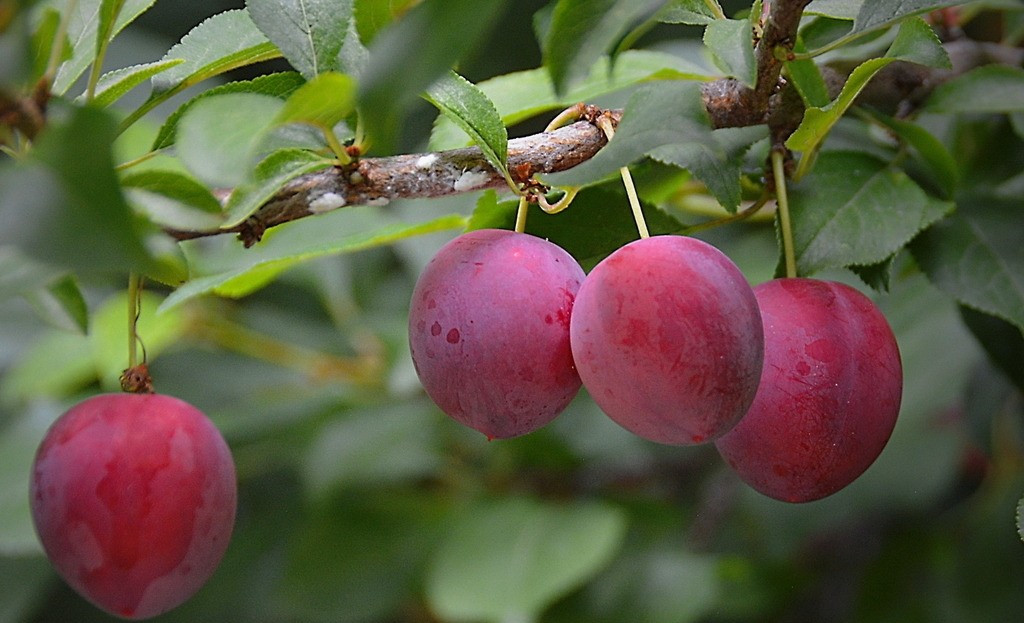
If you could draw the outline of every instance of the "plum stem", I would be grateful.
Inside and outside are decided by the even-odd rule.
[[[636,189],[630,172],[627,166],[620,167],[620,173],[637,227],[641,238],[649,238],[650,234],[644,217]],[[596,121],[596,125],[604,132],[609,142],[613,139],[615,132],[612,122],[606,115]]]
[[[138,363],[137,354],[139,338],[137,332],[137,326],[141,311],[141,278],[137,273],[133,272],[129,274],[128,297],[128,368],[135,368]]]
[[[520,196],[516,216],[515,231],[518,233],[525,233],[526,221],[528,210],[528,200],[526,194]]]
[[[778,210],[782,242],[786,276],[792,278],[797,276],[797,270],[791,222],[790,217],[784,165],[784,153],[780,150],[773,150],[771,154],[771,160],[775,186],[776,201]]]

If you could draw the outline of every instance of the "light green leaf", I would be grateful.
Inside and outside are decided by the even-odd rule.
[[[705,29],[703,40],[722,69],[749,87],[753,88],[756,81],[756,66],[753,47],[753,34],[748,20],[719,19],[709,23]]]
[[[77,281],[73,275],[68,274],[42,287],[25,293],[26,298],[35,310],[38,316],[53,326],[64,330],[84,333],[88,330],[89,322],[88,308]]]
[[[325,72],[339,70],[337,59],[349,30],[349,24],[352,19],[353,0],[246,0],[246,8],[253,21],[260,29],[279,49],[292,66],[308,79]]]
[[[52,88],[54,93],[64,94],[91,63],[95,57],[97,49],[96,45],[101,18],[101,8],[106,2],[109,6],[110,0],[78,0],[69,18],[67,35],[72,51],[71,57],[61,64],[55,76]],[[116,19],[108,29],[110,39],[156,2],[154,0],[122,0],[122,5]]]
[[[258,77],[252,80],[232,82],[209,89],[194,97],[179,107],[175,112],[171,114],[161,127],[151,149],[156,150],[168,147],[175,143],[178,124],[182,115],[199,101],[211,97],[229,93],[250,93],[274,96],[282,99],[286,98],[305,83],[304,79],[296,72],[279,72]]]
[[[229,239],[212,241],[201,249],[194,244],[184,243],[183,247],[196,277],[175,290],[164,303],[164,308],[172,308],[191,298],[212,292],[225,296],[240,297],[257,289],[285,270],[303,261],[329,255],[353,252],[389,244],[405,238],[444,230],[465,228],[466,216],[450,215],[420,223],[390,222],[382,227],[380,210],[371,206],[354,206],[315,217],[294,221],[277,227],[267,233],[261,243],[246,250],[238,241]],[[215,252],[209,251],[212,245],[218,245]]]
[[[22,404],[42,398],[59,399],[81,390],[96,381],[96,370],[88,336],[59,329],[53,329],[44,333],[26,349],[0,379],[0,398],[6,404]]]
[[[7,245],[0,245],[0,300],[12,298],[51,282],[62,275],[62,270],[41,263],[29,257],[13,246]]]
[[[504,0],[424,0],[377,36],[370,50],[370,56],[360,75],[359,108],[371,142],[383,151],[392,150],[398,131],[398,123],[415,97],[442,76],[487,33],[498,16]]]
[[[837,99],[823,107],[807,109],[800,125],[785,143],[792,150],[805,152],[805,158],[811,159],[830,130],[852,105],[856,98],[875,74],[893,61],[900,60],[940,67],[948,65],[949,59],[931,28],[920,19],[909,19],[902,24],[896,38],[890,47],[885,57],[868,60],[861,64],[851,73]]]
[[[725,16],[717,0],[713,0],[714,10],[710,7],[708,2],[704,0],[670,0],[657,14],[658,20],[664,23],[678,23],[692,25],[706,25],[712,22],[717,18]]]
[[[183,163],[193,175],[211,187],[236,187],[246,182],[255,163],[260,142],[284,106],[284,102],[272,96],[249,93],[228,93],[200,100],[181,117],[178,129],[177,151]]]
[[[280,52],[262,33],[244,10],[229,10],[210,17],[195,27],[167,52],[162,60],[183,59],[184,63],[154,78],[153,83],[154,95],[162,95],[164,100],[167,93],[176,93],[191,85],[233,69],[279,56]]]
[[[2,418],[7,421],[0,428],[0,557],[36,556],[42,552],[31,518],[29,484],[35,452],[42,440],[49,425],[59,414],[57,405],[51,404],[37,404],[27,409],[22,409],[18,416]]]
[[[828,105],[830,100],[828,89],[820,70],[815,62],[811,59],[802,59],[804,60],[789,61],[785,63],[785,70],[788,77],[799,93],[806,107],[823,107]],[[806,50],[802,40],[799,38],[794,48],[795,52],[805,52]]]
[[[299,176],[332,166],[336,161],[302,149],[283,149],[275,152],[266,157],[255,169],[253,182],[237,187],[232,193],[225,207],[227,213],[222,227],[231,227],[242,222],[286,184]]]
[[[827,152],[821,155],[811,174],[790,188],[790,208],[792,219],[794,244],[799,274],[808,275],[830,268],[875,264],[883,261],[907,244],[914,236],[952,210],[954,204],[929,197],[905,173],[866,154],[857,152]]]
[[[1019,201],[1000,201],[987,197],[962,199],[955,214],[938,223],[920,236],[911,247],[912,253],[924,272],[936,286],[963,304],[1011,322],[1024,332],[1024,244],[1024,229],[1019,213]]]
[[[511,126],[543,112],[567,107],[581,101],[590,101],[597,97],[615,92],[645,81],[662,79],[709,80],[714,79],[703,70],[673,55],[645,50],[627,50],[617,56],[615,64],[611,67],[607,58],[600,59],[593,67],[589,75],[561,96],[556,95],[547,71],[542,68],[511,73],[484,81],[476,85],[495,106],[504,125]],[[432,150],[450,149],[465,146],[470,139],[455,123],[446,117],[439,117],[436,121],[430,144]]]
[[[498,502],[478,505],[461,514],[437,550],[426,578],[427,601],[445,621],[532,621],[550,604],[590,578],[605,566],[620,546],[626,527],[625,516],[613,507],[595,503],[579,503],[569,506],[547,504],[524,498],[508,498]]]
[[[44,7],[31,38],[31,53],[32,63],[31,80],[35,81],[42,77],[46,70],[57,33],[61,19],[61,11],[53,7]],[[59,61],[64,61],[70,58],[72,51],[65,35],[61,48]]]
[[[977,68],[940,85],[934,90],[924,106],[925,112],[946,113],[1007,113],[1024,111],[1024,69],[1003,65],[988,65]]]
[[[639,19],[660,5],[663,0],[558,0],[553,12],[550,25],[542,45],[544,64],[548,69],[556,93],[562,93],[578,79],[588,74],[593,64],[610,51],[619,39]]]
[[[316,76],[293,92],[288,98],[275,120],[278,124],[295,123],[306,123],[329,132],[333,126],[344,119],[354,111],[356,84],[350,76],[334,72],[326,72]]]
[[[507,165],[507,130],[495,106],[480,89],[453,71],[437,81],[427,90],[426,98],[470,137],[495,169],[501,172],[508,178]]]
[[[707,142],[711,140],[711,130],[698,84],[673,81],[642,86],[630,98],[614,138],[590,160],[565,172],[544,176],[546,182],[558,186],[577,186],[596,181],[616,172],[620,168],[665,145]]]
[[[127,174],[121,180],[130,203],[150,220],[164,227],[185,230],[209,230],[218,228],[223,221],[220,203],[205,186],[193,178],[180,172],[153,169]]]
[[[98,81],[93,104],[100,107],[108,107],[141,83],[160,73],[185,62],[183,59],[171,59],[127,67],[111,71],[103,75]]]

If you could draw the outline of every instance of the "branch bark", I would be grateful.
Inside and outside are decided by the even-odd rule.
[[[304,217],[351,205],[383,205],[397,198],[439,197],[458,193],[506,186],[505,178],[491,166],[478,148],[472,147],[441,152],[362,159],[350,167],[337,167],[309,174],[292,181],[245,221],[237,226],[210,231],[165,230],[178,241],[227,233],[236,233],[247,247],[257,243],[268,228]],[[810,0],[765,0],[762,34],[755,47],[758,80],[753,90],[731,77],[702,84],[702,98],[713,128],[724,128],[768,124],[774,146],[780,146],[799,124],[805,110],[796,89],[781,78],[784,58],[791,52],[802,12]],[[976,66],[996,62],[1020,65],[1024,59],[1024,50],[989,44],[958,40],[946,45],[954,64],[953,71],[937,71],[906,63],[893,63],[874,78],[859,100],[893,112],[908,112],[939,84]],[[593,157],[607,142],[604,134],[595,124],[599,116],[607,116],[617,125],[622,113],[580,105],[581,121],[555,131],[509,141],[508,164],[513,181],[521,185],[535,185],[534,174],[564,171]],[[849,70],[821,68],[834,98],[840,89]]]

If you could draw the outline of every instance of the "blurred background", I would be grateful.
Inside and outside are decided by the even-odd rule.
[[[447,230],[380,248],[305,262],[240,301],[204,297],[157,315],[154,310],[168,291],[150,287],[140,324],[157,390],[184,399],[208,413],[227,438],[237,463],[240,488],[238,520],[231,546],[215,577],[190,601],[157,621],[436,623],[461,620],[506,623],[683,623],[691,621],[1024,621],[1024,549],[1016,533],[1013,510],[1024,489],[1023,404],[1020,391],[990,363],[963,324],[962,311],[905,263],[885,296],[875,296],[898,336],[905,373],[903,407],[895,433],[880,459],[855,484],[823,501],[791,506],[755,494],[728,471],[713,447],[673,448],[642,441],[614,425],[583,392],[554,424],[520,439],[492,442],[446,418],[422,393],[405,342],[408,301],[415,279],[435,251],[458,232]],[[83,397],[114,389],[124,347],[124,283],[93,277],[82,284],[92,316],[88,334],[46,326],[24,299],[0,300],[0,622],[72,623],[113,620],[78,597],[56,577],[36,540],[28,513],[28,478],[33,452],[50,422]],[[162,0],[117,39],[107,60],[111,68],[158,59],[197,22],[243,2]],[[510,2],[491,36],[460,69],[473,82],[540,64],[531,18],[543,1]],[[771,221],[757,221],[702,233],[736,262],[753,284],[772,278],[778,253]],[[405,201],[383,208],[352,208],[338,225],[348,231],[363,231],[405,219],[473,212],[478,197],[471,194],[448,199]],[[641,44],[685,55],[696,63],[700,29],[654,30]],[[403,151],[424,150],[435,112],[425,104],[414,111],[403,135]],[[148,136],[125,135],[117,148],[131,154]],[[511,129],[513,136],[538,131],[549,118]],[[823,274],[867,290],[851,273]],[[287,68],[278,61],[230,77]],[[174,106],[154,111],[150,133]],[[622,105],[626,94],[615,94],[599,104]]]

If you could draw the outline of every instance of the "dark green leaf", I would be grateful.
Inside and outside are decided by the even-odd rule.
[[[893,270],[893,266],[895,259],[895,255],[878,263],[865,265],[855,265],[850,267],[851,271],[855,273],[866,285],[879,292],[889,292]]]
[[[659,21],[666,23],[679,23],[693,25],[707,25],[724,14],[717,0],[713,0],[713,4],[718,11],[713,10],[705,0],[670,0],[657,14]]]
[[[1003,113],[1024,111],[1024,69],[1002,65],[987,65],[968,72],[938,86],[926,102],[925,107],[926,112],[945,113]]]
[[[709,142],[711,130],[698,85],[684,82],[666,82],[642,86],[630,98],[614,138],[592,159],[566,172],[545,176],[546,181],[557,186],[577,186],[599,180],[664,145]]]
[[[956,1],[928,0],[870,0],[863,3],[854,21],[852,32],[857,33],[866,32],[886,27],[906,17],[923,13],[936,8],[958,4]]]
[[[273,153],[260,162],[253,175],[254,181],[238,187],[232,193],[225,207],[227,212],[223,226],[230,227],[242,222],[286,184],[296,177],[332,166],[335,161],[305,150],[297,149],[284,149]],[[330,209],[343,206],[345,202],[339,198],[340,205],[333,205]],[[318,204],[314,201],[309,208],[314,211]]]
[[[397,136],[399,121],[414,98],[442,76],[488,32],[498,16],[504,0],[425,0],[377,36],[372,46],[367,64],[360,76],[359,108],[367,131],[373,144],[384,151],[390,151]]]
[[[249,15],[262,32],[277,46],[292,66],[308,79],[325,72],[339,70],[337,58],[347,36],[352,18],[353,0],[245,0]]]
[[[256,162],[260,142],[284,106],[284,102],[272,96],[249,93],[229,93],[203,99],[191,107],[181,118],[178,129],[177,151],[182,161],[192,174],[210,186],[231,188],[246,182]]]
[[[524,498],[507,498],[501,501],[477,506],[460,515],[438,548],[427,574],[426,585],[427,598],[433,609],[445,620],[480,620],[497,623],[504,621],[533,619],[549,604],[585,581],[606,565],[620,546],[626,527],[625,516],[615,508],[595,503],[577,503],[570,506],[551,505]]]
[[[1016,521],[1018,534],[1024,541],[1024,496],[1022,496],[1017,506]]]
[[[556,93],[562,93],[578,79],[587,75],[595,62],[610,51],[635,22],[661,4],[664,0],[558,0],[553,12],[550,26],[543,40],[542,47],[544,62],[549,71]]]
[[[69,19],[67,35],[72,51],[71,57],[61,64],[55,76],[52,90],[58,94],[64,94],[91,63],[95,57],[97,49],[96,45],[101,18],[101,7],[105,2],[109,5],[111,0],[77,0]],[[142,13],[154,4],[155,0],[123,0],[117,18],[108,29],[109,37],[113,37]]]
[[[140,231],[123,197],[113,168],[111,148],[116,132],[116,124],[111,116],[95,108],[72,108],[60,122],[56,115],[37,142],[31,159],[20,166],[0,171],[4,192],[0,194],[0,244],[12,244],[28,255],[41,261],[78,270],[126,271],[133,270],[146,274],[157,269],[140,241]]]
[[[235,68],[277,57],[280,53],[255,25],[245,10],[230,10],[213,16],[196,26],[168,51],[162,60],[182,59],[186,62],[153,78],[154,97],[159,96],[160,102],[171,93],[177,93],[187,87]]]
[[[67,275],[41,288],[28,292],[25,296],[35,309],[39,316],[53,326],[66,330],[84,333],[88,330],[89,320],[88,308],[77,281],[72,275]]]
[[[473,139],[493,167],[507,176],[507,130],[495,106],[481,90],[455,72],[450,72],[447,76],[443,77],[427,90],[426,97],[448,118]]]
[[[1024,226],[1019,216],[1019,202],[994,200],[988,197],[961,201],[955,214],[935,225],[915,240],[911,249],[920,266],[934,284],[963,304],[1004,319],[1024,331],[1024,244]]]
[[[1024,391],[1024,335],[1020,328],[1001,318],[961,305],[960,310],[964,323],[981,344],[990,359],[1020,391]]]
[[[799,273],[806,276],[828,268],[875,264],[887,259],[911,240],[916,234],[942,217],[953,208],[953,204],[929,197],[904,173],[866,154],[854,152],[829,152],[821,155],[812,173],[789,189],[794,243]]]
[[[183,63],[184,59],[170,59],[126,67],[106,73],[98,80],[93,105],[101,107],[106,107],[111,105],[135,87],[159,73]]]
[[[353,252],[389,244],[401,239],[443,230],[463,228],[467,219],[460,215],[450,215],[420,223],[388,221],[382,226],[379,208],[368,206],[355,206],[314,217],[299,220],[279,226],[267,234],[259,245],[245,250],[238,241],[224,237],[201,247],[187,243],[183,245],[192,270],[196,277],[173,292],[163,304],[168,309],[199,295],[213,292],[224,296],[241,297],[263,286],[283,271],[303,261],[326,256]]]
[[[820,70],[815,62],[811,59],[800,60],[785,62],[785,71],[800,95],[806,107],[826,107],[830,101],[828,89]],[[795,52],[805,52],[806,48],[802,40],[798,40],[794,48]]]
[[[626,88],[642,82],[660,79],[707,80],[713,78],[703,70],[673,55],[645,50],[627,50],[617,56],[614,67],[605,59],[598,60],[589,75],[560,97],[555,94],[548,72],[542,68],[511,73],[484,81],[476,85],[494,104],[506,126],[511,126],[543,112],[567,107],[581,101],[585,102]],[[435,151],[466,146],[469,139],[457,125],[446,117],[439,117],[436,122],[430,145]]]
[[[704,42],[722,69],[749,87],[753,87],[756,80],[756,67],[753,48],[753,34],[748,20],[719,19],[708,24],[704,33]]]
[[[282,72],[261,76],[252,80],[232,82],[209,89],[189,100],[168,117],[159,131],[151,149],[156,150],[170,146],[175,143],[178,124],[182,115],[196,103],[206,98],[229,93],[252,93],[272,96],[284,99],[288,97],[305,82],[299,74],[294,72]]]
[[[872,113],[872,117],[889,129],[897,136],[911,146],[928,167],[931,173],[931,178],[942,191],[947,198],[951,198],[955,192],[959,179],[959,169],[956,162],[945,145],[929,132],[918,124],[893,118],[879,113]]]
[[[832,18],[852,21],[856,18],[866,0],[813,0],[804,10],[805,15],[819,15]]]

